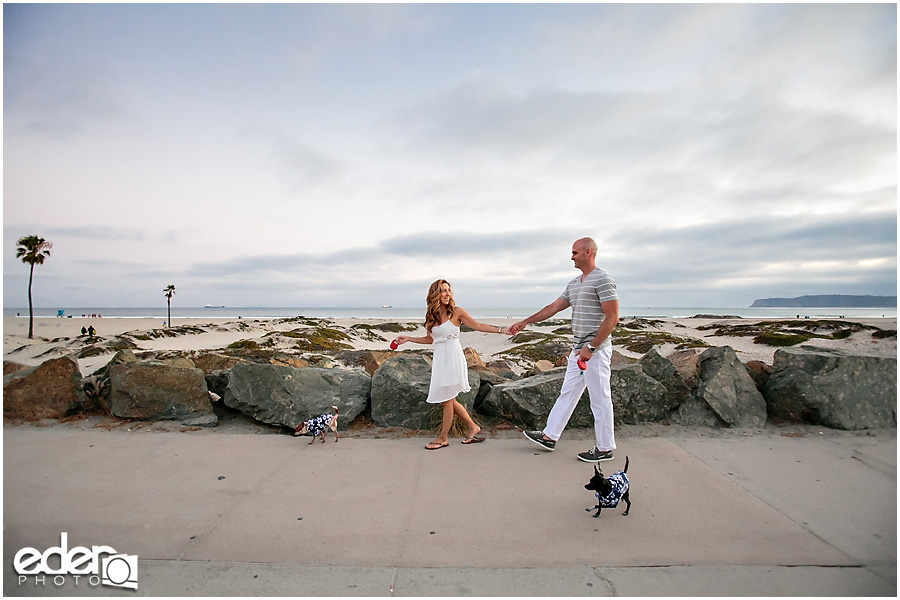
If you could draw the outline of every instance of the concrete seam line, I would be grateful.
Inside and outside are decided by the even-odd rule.
[[[219,524],[237,507],[259,493],[260,488],[273,478],[282,465],[280,464],[272,467],[271,471],[260,482],[251,492],[243,496],[236,498],[222,513],[216,521],[205,531],[199,534],[190,540],[188,544],[176,560],[181,561],[188,549],[195,546],[216,530]]]
[[[407,510],[407,514],[400,546],[395,562],[389,590],[393,594],[401,558],[404,556],[406,546],[413,504],[417,495],[422,469],[421,467],[424,454],[420,453],[416,466],[412,489]]]

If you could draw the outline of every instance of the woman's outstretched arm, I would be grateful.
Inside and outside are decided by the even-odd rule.
[[[474,330],[487,333],[506,333],[506,328],[499,326],[484,324],[479,322],[474,319],[463,309],[457,306],[456,311],[458,317],[461,323]]]
[[[399,346],[408,342],[422,344],[433,344],[433,339],[430,334],[425,335],[427,336],[421,337],[399,336],[395,340]]]

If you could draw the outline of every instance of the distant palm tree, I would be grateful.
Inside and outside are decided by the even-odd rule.
[[[171,298],[175,293],[175,286],[170,284],[164,290],[164,294],[167,298],[168,310],[168,317],[167,326],[171,328]]]
[[[52,244],[44,239],[35,235],[20,238],[17,243],[17,258],[21,258],[23,262],[30,265],[30,272],[28,288],[29,314],[29,325],[28,338],[33,340],[33,313],[32,290],[33,273],[35,264],[43,264],[45,258],[49,257]]]

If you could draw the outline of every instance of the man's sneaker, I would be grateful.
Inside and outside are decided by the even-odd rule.
[[[588,451],[578,454],[578,459],[584,462],[593,463],[598,463],[602,461],[612,460],[614,458],[614,454],[612,450],[605,451],[601,451],[595,447]]]
[[[556,441],[545,439],[541,431],[526,431],[523,432],[526,438],[541,446],[545,449],[551,451],[555,450]]]

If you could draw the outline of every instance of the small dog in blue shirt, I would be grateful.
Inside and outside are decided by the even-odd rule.
[[[593,517],[599,517],[602,508],[615,508],[618,504],[619,500],[623,500],[628,506],[622,516],[627,516],[631,507],[629,483],[626,473],[628,469],[629,461],[627,456],[624,469],[615,473],[608,478],[604,477],[601,469],[596,465],[594,466],[595,474],[584,487],[589,490],[595,491],[595,495],[598,501],[597,505],[585,509],[586,511],[597,510]]]
[[[333,405],[334,415],[324,414],[303,422],[295,429],[294,436],[298,436],[309,435],[313,438],[309,444],[312,445],[315,441],[317,435],[321,435],[321,442],[325,443],[325,435],[329,429],[334,433],[336,443],[339,438],[337,430],[338,414],[338,408]]]

